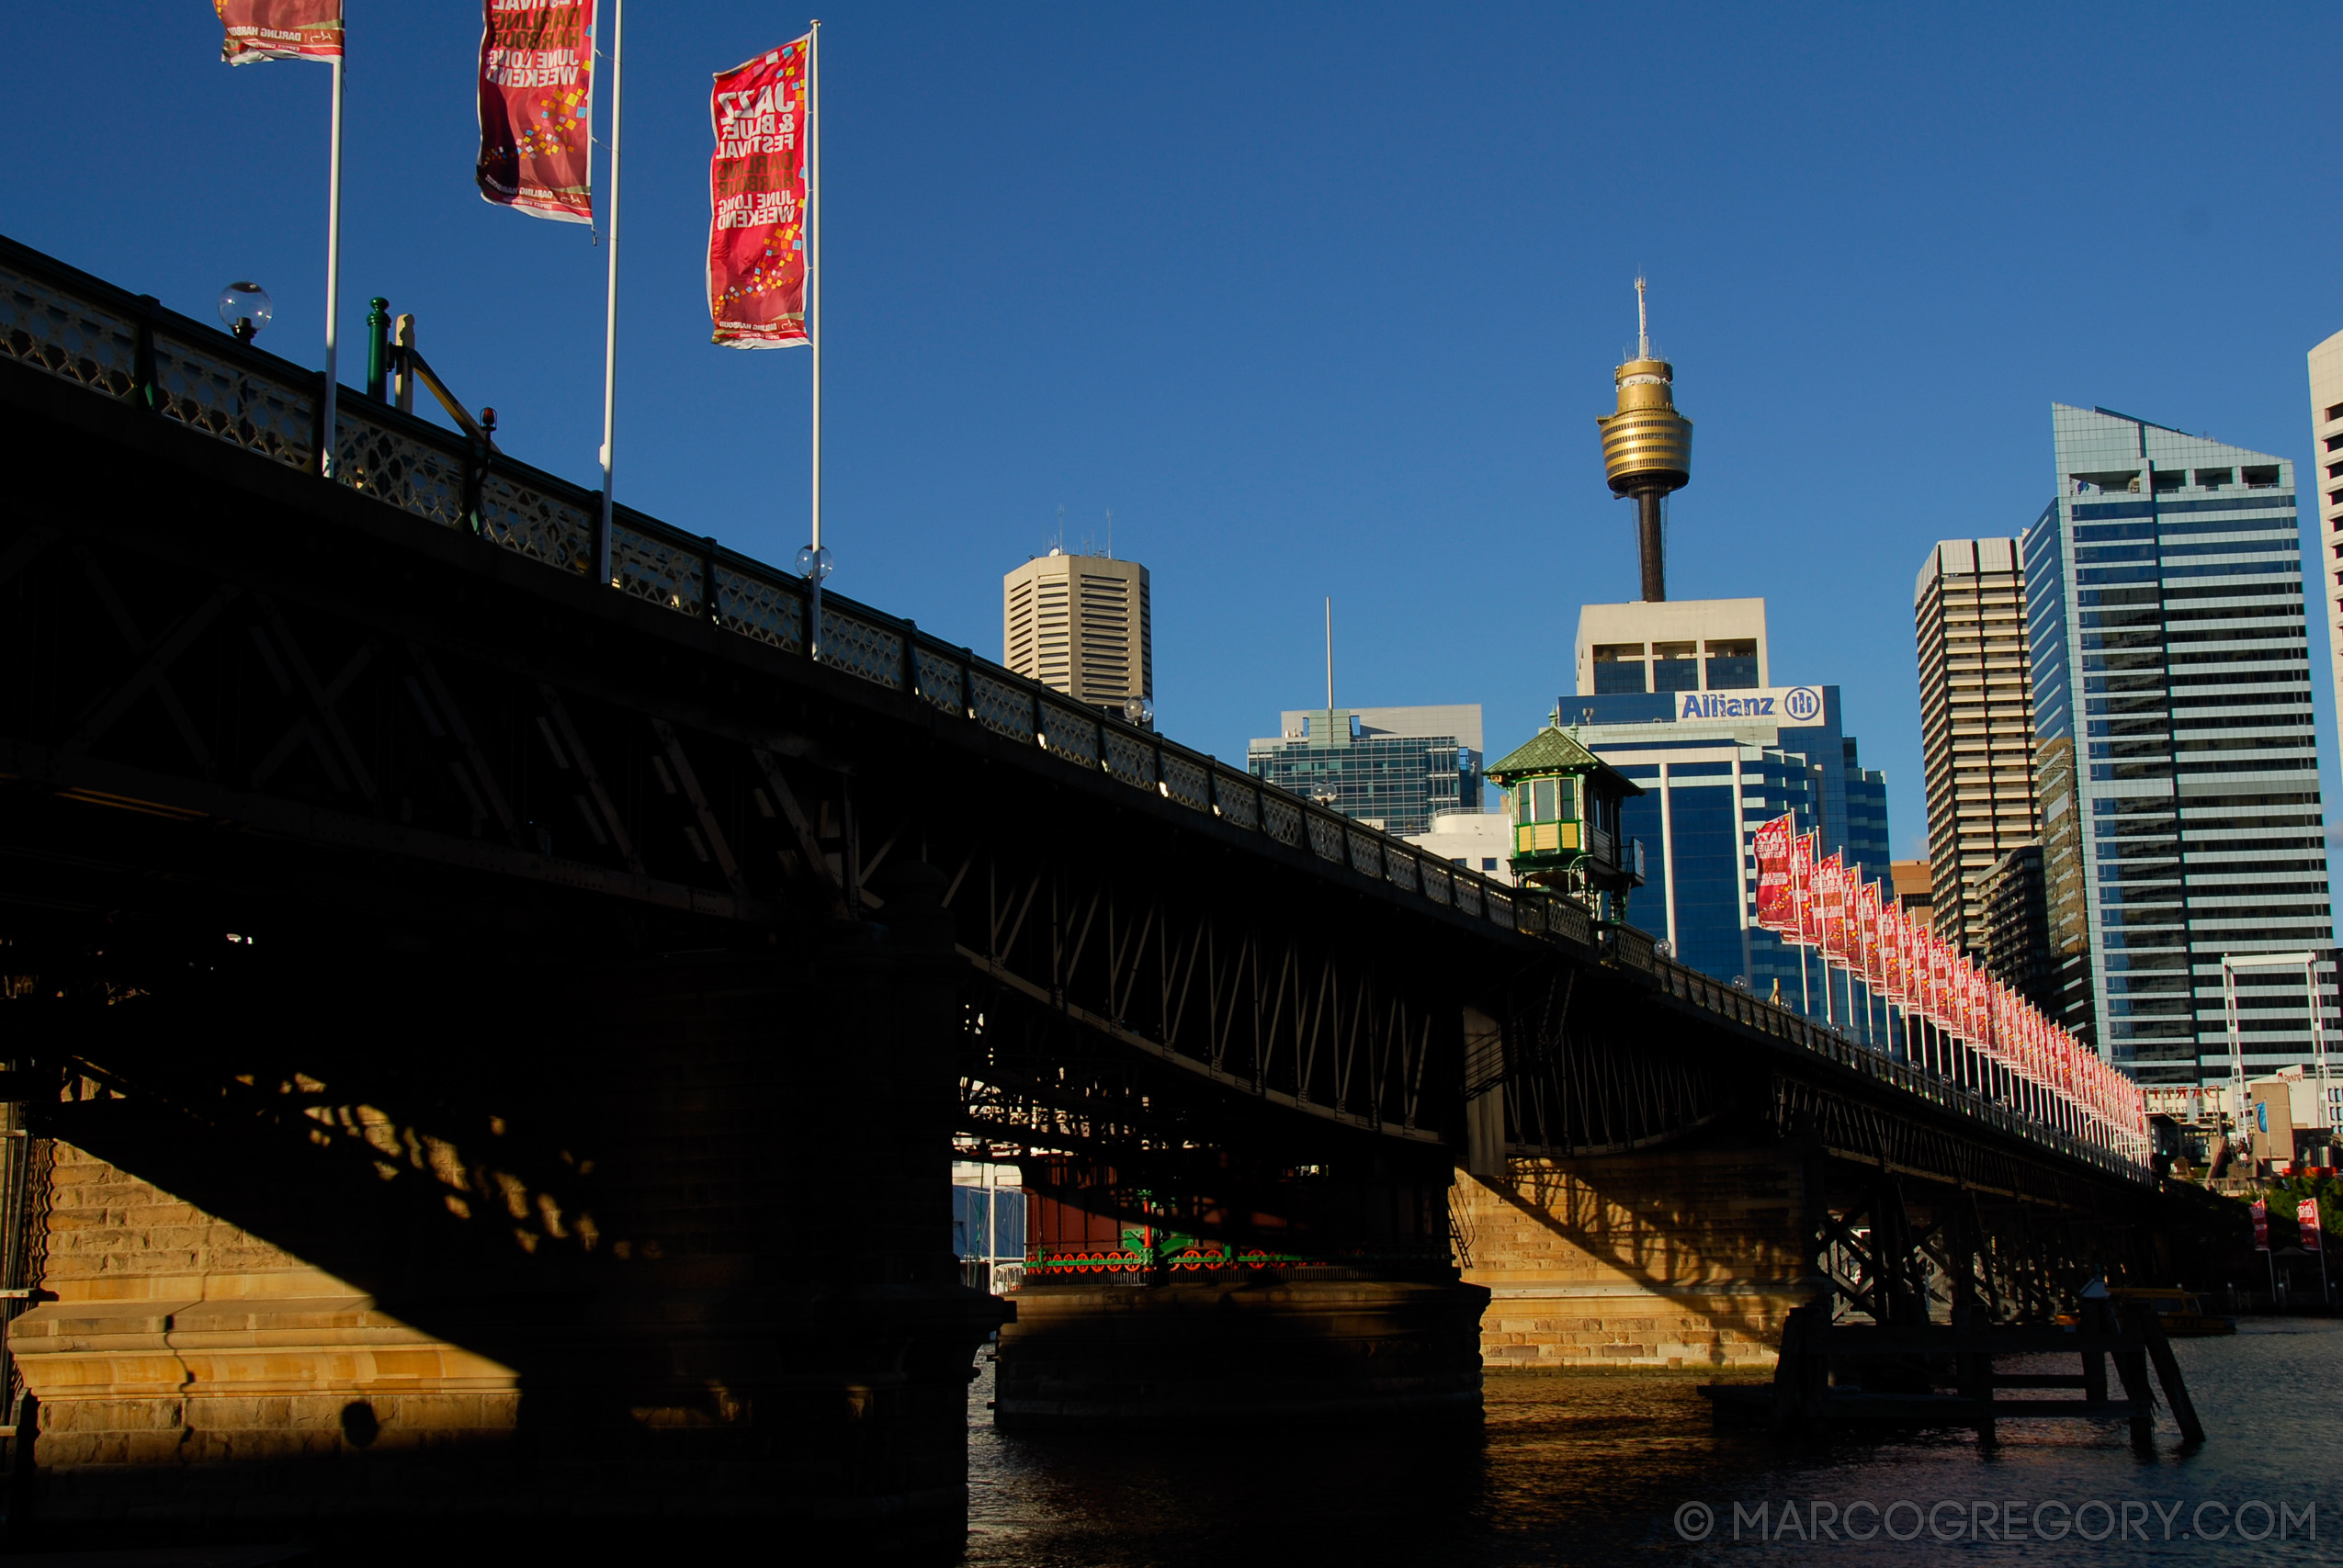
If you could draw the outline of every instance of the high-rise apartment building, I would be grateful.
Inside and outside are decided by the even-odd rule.
[[[1004,578],[1004,664],[1013,671],[1086,703],[1119,709],[1152,700],[1149,581],[1148,570],[1137,562],[1054,549],[1011,570]]]
[[[1482,714],[1477,704],[1377,708],[1294,710],[1281,714],[1281,735],[1250,741],[1247,764],[1253,776],[1326,805],[1365,824],[1396,835],[1424,834],[1439,814],[1479,811],[1482,805]]]
[[[1978,885],[1983,963],[1995,978],[2046,1011],[2057,1003],[2049,946],[2041,845],[2033,842],[2009,851]]]
[[[2058,496],[2020,538],[2032,672],[2051,978],[2065,1021],[2146,1086],[2225,1080],[2229,1057],[2221,979],[2222,955],[2329,946],[2332,930],[2293,475],[2289,462],[2103,410],[2053,405]],[[2310,1059],[2309,1022],[2303,998],[2274,984],[2241,995],[2241,1032],[2249,1076]]]
[[[1983,959],[1987,952],[1981,885],[2008,852],[2040,838],[2032,778],[2033,736],[2022,579],[2015,538],[1940,541],[1917,575],[1914,599],[1935,932],[1952,946]]]
[[[2315,449],[2320,475],[2316,486],[2321,524],[2317,558],[2321,565],[2322,592],[2328,630],[2331,671],[2339,716],[2343,716],[2343,332],[2339,332],[2309,351],[2308,361]]]
[[[1861,766],[1856,740],[1841,733],[1837,686],[1769,687],[1764,600],[1654,602],[1583,606],[1578,634],[1578,694],[1560,699],[1558,720],[1580,743],[1645,789],[1622,807],[1621,835],[1643,846],[1645,886],[1632,895],[1629,920],[1668,941],[1679,960],[1721,980],[1740,979],[1762,996],[1778,983],[1784,1001],[1846,1022],[1845,981],[1755,924],[1755,829],[1764,821],[1793,812],[1801,829],[1819,828],[1824,853],[1839,852],[1873,881],[1885,878],[1889,858],[1885,776]]]

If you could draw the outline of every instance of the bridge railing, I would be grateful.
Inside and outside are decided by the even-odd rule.
[[[1081,704],[851,598],[824,592],[819,657],[825,667],[907,696],[1064,762],[1262,837],[1384,886],[1396,897],[1533,937],[1567,943],[1650,976],[1671,995],[2020,1135],[2096,1163],[2138,1168],[2120,1156],[2029,1118],[1658,955],[1651,936],[1631,928],[1600,928],[1585,906],[1541,889],[1512,886],[1425,852],[1108,713]],[[323,446],[323,377],[5,238],[0,238],[0,356],[298,471],[317,472]],[[576,576],[593,575],[601,495],[344,387],[333,434],[336,482],[430,522]],[[789,653],[808,657],[809,586],[804,580],[624,506],[614,507],[609,586],[628,596]]]
[[[1517,889],[1380,832],[1100,709],[1087,706],[866,604],[825,591],[819,660],[840,672],[907,695],[1065,762],[1264,837],[1385,885],[1398,894],[1478,921],[1593,947],[1596,929],[1583,907],[1536,889]],[[316,471],[322,444],[323,376],[12,242],[0,238],[0,355],[297,470]],[[430,522],[577,576],[592,574],[601,495],[345,387],[336,402],[335,481]],[[614,507],[610,587],[632,597],[793,654],[806,655],[809,592],[804,580],[624,506]]]

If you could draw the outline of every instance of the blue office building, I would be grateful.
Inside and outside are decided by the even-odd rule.
[[[1281,716],[1281,735],[1250,741],[1247,766],[1252,776],[1330,807],[1367,825],[1398,835],[1421,835],[1443,813],[1478,812],[1483,808],[1481,707],[1472,705],[1285,711]]]
[[[1862,1032],[1862,1017],[1870,1012],[1872,1038],[1883,1038],[1884,1012],[1838,974],[1827,993],[1820,960],[1755,927],[1755,829],[1787,811],[1803,830],[1818,828],[1823,854],[1839,853],[1869,881],[1887,883],[1889,850],[1884,774],[1861,766],[1857,740],[1843,732],[1839,688],[1832,686],[1769,686],[1761,600],[1587,606],[1580,624],[1579,694],[1560,699],[1560,721],[1579,741],[1647,790],[1625,806],[1621,832],[1644,843],[1646,886],[1633,897],[1629,921],[1666,940],[1680,961],[1716,977],[1801,1007]]]
[[[2333,938],[2296,501],[2292,463],[2103,410],[2053,405],[2058,496],[2022,536],[2053,971],[2063,1021],[2145,1086],[2191,1086],[2229,1077],[2229,1043],[2221,978],[2222,955],[2329,948]],[[2311,1059],[2310,1014],[2298,978],[2275,971],[2240,985],[2241,1033],[2249,1077]]]

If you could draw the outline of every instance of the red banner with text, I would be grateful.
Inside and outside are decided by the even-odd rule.
[[[1838,968],[1851,966],[1848,921],[1847,874],[1839,854],[1835,853],[1822,861],[1817,867],[1816,883],[1820,903],[1821,931],[1821,948],[1826,960]]]
[[[215,9],[224,30],[221,60],[233,64],[284,59],[338,59],[344,52],[343,0],[215,0]]]
[[[1899,1007],[1908,1006],[1904,988],[1907,972],[1904,962],[1904,937],[1900,910],[1891,902],[1883,905],[1879,924],[1882,964],[1882,995],[1887,1001]]]
[[[1796,928],[1794,905],[1791,888],[1791,842],[1794,836],[1794,818],[1788,815],[1761,824],[1753,834],[1758,874],[1756,896],[1756,924],[1762,930],[1779,932],[1794,932]]]
[[[480,149],[476,179],[484,200],[559,221],[592,222],[591,167],[594,0],[484,0],[478,85]]]
[[[1793,835],[1791,847],[1790,888],[1794,925],[1788,934],[1793,942],[1802,945],[1812,945],[1818,940],[1820,932],[1819,911],[1814,882],[1814,840],[1811,835]]]
[[[743,348],[785,347],[806,344],[809,100],[807,65],[809,39],[800,39],[716,76],[710,109],[716,144],[709,169],[710,230],[707,283],[714,344]]]
[[[1884,917],[1879,883],[1866,879],[1860,886],[1857,896],[1857,912],[1860,933],[1861,974],[1875,994],[1884,992],[1885,980],[1883,920]]]

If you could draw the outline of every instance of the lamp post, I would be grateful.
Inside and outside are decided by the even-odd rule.
[[[218,299],[218,314],[222,322],[240,343],[250,344],[273,317],[273,306],[267,291],[256,283],[242,280],[226,285]]]

